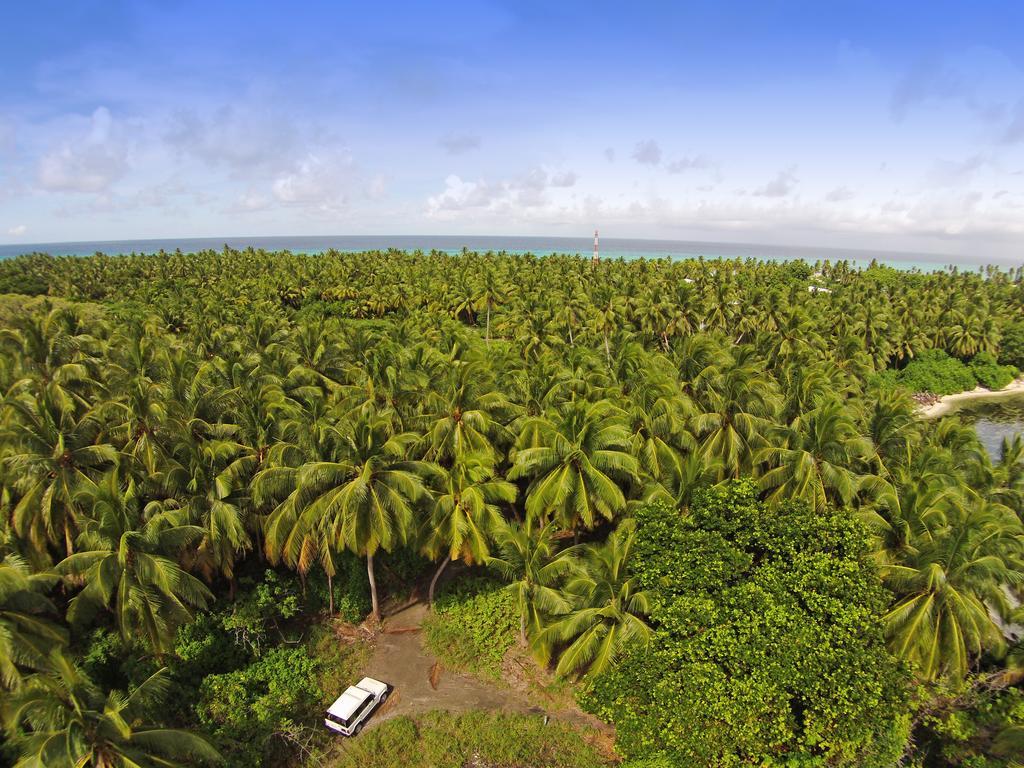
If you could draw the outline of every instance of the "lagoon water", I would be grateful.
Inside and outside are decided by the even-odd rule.
[[[331,248],[341,251],[383,250],[390,249],[458,252],[465,248],[477,251],[504,251],[512,253],[532,253],[539,256],[555,253],[568,253],[589,256],[592,251],[592,239],[585,237],[443,236],[359,236],[336,236],[227,237],[223,238],[183,238],[0,245],[0,259],[33,252],[78,256],[102,252],[108,254],[145,253],[180,250],[184,252],[223,248],[225,244],[234,248],[254,247],[269,250],[288,250],[299,253],[317,253]],[[932,254],[786,246],[744,243],[601,238],[601,258],[672,258],[677,259],[704,256],[708,258],[755,258],[776,261],[802,259],[810,263],[820,260],[851,261],[855,266],[866,267],[873,260],[903,270],[936,271],[955,264],[961,269],[976,270],[982,263],[958,257]]]
[[[994,461],[999,460],[1001,453],[1001,446],[1004,438],[1012,438],[1015,434],[1024,433],[1024,395],[993,401],[978,401],[966,404],[954,413],[965,421],[973,424],[980,440]]]

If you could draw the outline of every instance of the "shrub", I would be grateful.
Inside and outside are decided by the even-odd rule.
[[[904,689],[906,676],[885,651],[880,622],[888,600],[867,558],[867,532],[846,512],[817,513],[804,504],[789,503],[769,512],[749,480],[704,492],[686,518],[665,504],[640,507],[632,570],[651,595],[651,621],[656,633],[649,648],[632,651],[613,670],[597,677],[580,698],[587,707],[616,724],[618,746],[627,757],[650,759],[639,765],[890,766],[897,761],[909,732]]]
[[[435,601],[432,612],[423,626],[425,639],[430,650],[447,665],[495,679],[500,678],[502,661],[505,654],[514,643],[518,629],[518,618],[513,597],[503,584],[487,577],[476,576],[451,581]]]
[[[267,568],[261,581],[245,577],[239,580],[244,591],[221,617],[223,628],[233,634],[237,642],[257,654],[267,642],[270,631],[279,628],[279,622],[290,619],[299,613],[301,606],[298,584],[294,576],[283,578],[274,571]]]
[[[951,357],[943,350],[933,349],[922,352],[896,375],[897,382],[914,392],[929,392],[939,395],[953,394],[973,389],[978,383],[971,369],[961,361]]]
[[[369,612],[371,607],[368,578],[365,561],[350,552],[345,551],[336,557],[336,574],[333,580],[334,602],[334,609],[337,616],[350,623],[359,623]],[[326,575],[322,570],[318,569],[311,572],[306,581],[306,600],[307,610],[311,612],[327,611],[330,605]]]
[[[1011,365],[1019,369],[1024,369],[1024,320],[1020,320],[1007,324],[1002,330],[998,362],[1005,365]]]
[[[1011,365],[1000,365],[994,355],[986,352],[980,353],[971,360],[970,367],[979,384],[991,390],[1003,389],[1011,383],[1018,374],[1017,368]]]
[[[227,766],[280,765],[280,754],[288,752],[289,745],[273,741],[275,734],[292,730],[295,724],[313,716],[322,704],[323,695],[317,683],[318,663],[301,646],[293,648],[282,647],[274,648],[250,665],[230,673],[208,675],[201,684],[196,712],[200,722],[213,736],[225,757]]]

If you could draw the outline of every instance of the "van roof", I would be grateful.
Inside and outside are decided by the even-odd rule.
[[[388,689],[386,684],[371,678],[365,677],[357,684],[349,687],[328,709],[328,713],[346,721],[367,698],[379,695]]]
[[[356,686],[351,686],[327,709],[328,713],[343,720],[348,720],[363,702],[373,694]]]

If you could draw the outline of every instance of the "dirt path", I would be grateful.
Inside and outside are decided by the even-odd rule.
[[[472,710],[502,711],[507,713],[545,715],[577,725],[583,725],[603,730],[608,729],[596,719],[577,709],[548,711],[536,704],[526,692],[515,690],[500,683],[490,683],[472,676],[441,668],[437,659],[424,645],[420,628],[427,613],[424,603],[415,603],[386,618],[382,632],[377,635],[373,654],[364,669],[364,674],[390,684],[394,689],[387,702],[374,714],[366,725],[367,729],[394,717],[438,710],[461,712]]]
[[[385,619],[382,633],[377,635],[373,654],[364,671],[366,675],[384,681],[393,686],[393,692],[386,703],[371,719],[366,728],[394,717],[435,710],[464,711],[481,709],[523,713],[543,714],[543,710],[530,705],[526,698],[514,692],[469,676],[440,668],[437,659],[424,647],[420,627],[426,615],[426,605],[416,603]],[[437,686],[435,690],[431,682],[432,671]]]

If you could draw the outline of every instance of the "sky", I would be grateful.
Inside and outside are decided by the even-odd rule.
[[[183,237],[356,234],[585,235],[599,226],[603,236],[740,242],[933,252],[1024,263],[1024,2],[863,1],[575,2],[193,2],[189,0],[35,0],[6,5],[0,32],[0,243]]]

